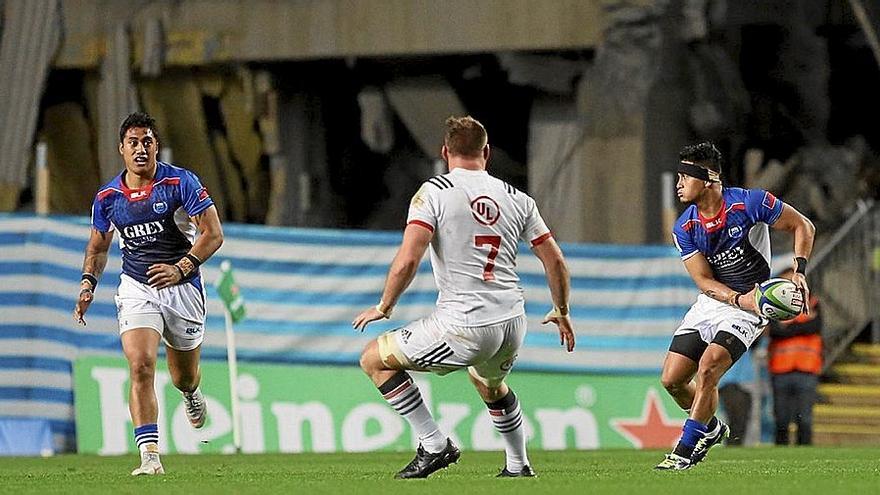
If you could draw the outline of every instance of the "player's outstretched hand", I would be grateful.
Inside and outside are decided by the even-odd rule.
[[[560,344],[566,347],[567,352],[572,352],[575,347],[575,336],[572,327],[569,315],[559,316],[553,314],[552,310],[545,318],[541,324],[553,323],[557,325],[560,336]]]
[[[162,289],[179,283],[183,278],[180,270],[173,265],[165,264],[152,264],[147,270],[148,284],[155,289]]]
[[[361,313],[352,321],[352,327],[359,331],[363,331],[367,324],[387,317],[375,307],[371,307]]]
[[[809,301],[810,291],[806,279],[805,275],[800,273],[794,273],[791,279],[794,284],[799,288],[803,297],[803,311],[805,315],[810,313]]]
[[[73,316],[76,323],[86,326],[86,322],[84,316],[88,309],[94,297],[93,291],[89,289],[81,289],[77,302],[73,311]]]

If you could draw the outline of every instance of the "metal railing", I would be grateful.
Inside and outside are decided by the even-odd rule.
[[[871,200],[858,202],[856,211],[834,234],[826,245],[814,255],[807,272],[811,291],[819,297],[824,322],[823,335],[825,354],[823,373],[846,350],[851,343],[867,326],[871,327],[872,343],[880,343],[880,207]]]

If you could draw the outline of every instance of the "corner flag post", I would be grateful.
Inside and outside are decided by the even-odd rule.
[[[237,388],[238,374],[234,331],[233,324],[244,318],[245,314],[244,302],[233,276],[231,263],[225,259],[221,264],[221,275],[217,282],[217,291],[224,304],[227,350],[232,418],[233,443],[236,453],[241,452],[241,425],[239,399]]]

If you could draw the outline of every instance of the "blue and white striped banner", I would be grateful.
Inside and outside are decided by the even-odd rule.
[[[388,266],[402,237],[397,233],[277,228],[228,224],[224,226],[226,241],[220,251],[202,268],[209,295],[207,333],[202,355],[208,359],[226,359],[222,305],[213,287],[222,259],[230,259],[247,306],[249,316],[236,327],[239,360],[254,362],[356,364],[363,345],[381,332],[431,313],[437,295],[427,259],[395,311],[394,320],[371,325],[365,334],[355,333],[349,325],[356,313],[378,301]],[[105,273],[83,327],[74,324],[71,313],[78,293],[83,253],[89,230],[87,219],[76,217],[40,217],[29,215],[0,215],[0,417],[48,417],[56,433],[69,443],[74,431],[70,363],[80,355],[121,354],[113,297],[120,267],[119,251],[114,244]],[[572,276],[572,315],[578,339],[576,352],[568,354],[561,349],[555,326],[539,324],[551,305],[541,264],[523,245],[518,270],[526,292],[529,332],[517,364],[518,369],[576,372],[629,373],[658,372],[673,329],[698,294],[672,247],[660,246],[568,245],[563,246]]]

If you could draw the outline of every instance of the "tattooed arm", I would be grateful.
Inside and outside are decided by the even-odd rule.
[[[785,204],[779,218],[772,227],[779,230],[787,231],[792,234],[794,241],[793,248],[796,262],[795,271],[791,279],[801,290],[805,301],[810,301],[809,287],[806,280],[805,273],[807,261],[812,251],[815,235],[815,227],[809,219],[789,205]],[[809,314],[812,308],[807,303],[804,307],[804,313]]]
[[[701,253],[697,253],[686,259],[684,262],[685,267],[699,289],[702,292],[709,297],[722,302],[733,305],[745,310],[751,311],[755,311],[754,296],[754,289],[747,293],[741,294],[715,279],[710,266],[705,258]]]
[[[84,316],[94,297],[95,284],[100,278],[107,264],[108,253],[113,237],[113,232],[102,232],[92,227],[90,237],[85,252],[83,271],[84,276],[81,281],[80,290],[74,312],[74,318],[76,322],[85,325]],[[86,275],[92,276],[91,280]]]
[[[198,258],[201,262],[205,262],[209,258],[220,248],[223,242],[223,233],[217,210],[215,206],[210,206],[197,215],[191,218],[196,225],[200,234],[189,253]]]
[[[197,215],[190,217],[199,231],[199,235],[194,244],[187,254],[173,265],[158,263],[150,266],[147,271],[148,282],[153,288],[162,289],[180,283],[216,252],[221,246],[223,242],[223,233],[216,207],[212,205]]]

